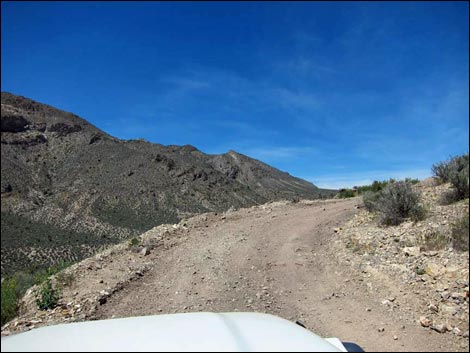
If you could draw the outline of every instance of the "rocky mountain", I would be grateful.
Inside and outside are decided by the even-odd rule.
[[[133,236],[162,223],[175,223],[194,214],[212,211],[219,212],[232,208],[246,207],[280,199],[313,199],[332,195],[334,191],[320,189],[308,182],[289,175],[259,161],[233,151],[220,155],[207,155],[190,145],[180,146],[155,144],[142,140],[120,140],[105,133],[78,116],[20,96],[1,92],[1,189],[2,273],[49,264],[61,259],[74,261],[89,255],[104,246]]]

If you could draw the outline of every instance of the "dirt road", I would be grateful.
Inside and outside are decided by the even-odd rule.
[[[104,318],[184,312],[210,311],[215,312],[262,312],[274,314],[293,321],[299,320],[308,328],[320,335],[358,343],[367,351],[426,351],[463,350],[451,336],[441,335],[417,325],[414,317],[399,316],[388,311],[381,302],[391,294],[376,288],[373,292],[362,276],[336,258],[332,242],[338,235],[333,231],[356,212],[355,204],[359,201],[354,200],[330,201],[265,206],[241,210],[224,215],[217,215],[217,220],[192,228],[177,245],[165,250],[152,252],[148,257],[155,265],[153,269],[110,298],[97,312],[96,318]]]

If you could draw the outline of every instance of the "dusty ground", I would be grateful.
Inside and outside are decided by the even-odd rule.
[[[372,293],[360,274],[352,272],[351,268],[338,264],[330,246],[332,238],[337,236],[333,230],[354,214],[358,200],[316,203],[312,205],[295,204],[237,211],[223,219],[193,230],[181,244],[166,251],[152,254],[155,267],[140,281],[134,282],[111,298],[97,311],[96,318],[105,318],[164,313],[203,311],[225,312],[230,311],[263,312],[278,315],[290,320],[300,320],[310,329],[323,336],[336,336],[343,340],[356,342],[369,351],[436,351],[461,349],[459,342],[452,337],[445,337],[420,327],[410,318],[393,317],[380,302],[391,294],[378,292]]]
[[[291,203],[279,202],[223,214],[212,213],[198,216],[176,225],[160,226],[142,235],[142,242],[152,251],[146,256],[132,251],[124,243],[105,253],[86,260],[73,268],[74,283],[63,292],[62,306],[51,312],[39,312],[33,308],[33,290],[25,298],[22,316],[2,328],[3,335],[58,322],[196,311],[227,312],[233,311],[270,313],[294,321],[299,320],[308,328],[320,335],[358,343],[367,351],[468,351],[468,339],[451,335],[443,335],[420,326],[413,312],[391,311],[381,303],[392,296],[399,302],[405,294],[394,291],[378,282],[369,281],[368,276],[338,257],[336,240],[342,235],[333,230],[345,224],[358,210],[359,199]]]

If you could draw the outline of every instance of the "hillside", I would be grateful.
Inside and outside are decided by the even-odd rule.
[[[177,224],[160,225],[142,234],[134,243],[124,242],[72,266],[52,277],[56,288],[61,288],[61,297],[56,308],[44,311],[37,308],[38,286],[32,287],[22,299],[19,316],[2,327],[2,335],[9,335],[47,325],[88,320],[188,312],[257,312],[274,314],[294,322],[298,320],[315,333],[357,343],[367,351],[468,351],[468,253],[455,251],[449,244],[431,252],[421,243],[409,248],[421,236],[437,228],[447,234],[456,218],[468,211],[468,199],[451,205],[441,206],[436,200],[450,188],[448,184],[437,186],[419,184],[430,213],[426,219],[418,223],[407,221],[397,226],[381,227],[364,208],[360,198],[292,202],[280,201],[222,213],[210,212],[184,220]],[[416,273],[417,265],[425,271]]]
[[[276,200],[299,198],[313,199],[333,194],[332,190],[322,190],[310,183],[280,171],[261,162],[233,151],[220,155],[207,155],[192,146],[165,146],[141,140],[120,140],[105,133],[78,116],[26,98],[1,92],[1,161],[2,263],[1,268],[2,274],[38,266],[45,266],[61,259],[72,261],[88,256],[104,246],[138,234],[160,224],[173,223],[199,213],[241,208]]]

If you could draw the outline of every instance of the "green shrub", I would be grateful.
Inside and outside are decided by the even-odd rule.
[[[5,279],[1,284],[1,325],[3,325],[15,317],[17,313],[18,307],[18,301],[19,297],[17,289],[17,282],[13,279]]]
[[[469,214],[467,213],[456,221],[452,226],[451,231],[451,244],[454,249],[460,251],[469,251]]]
[[[374,181],[371,185],[370,191],[374,192],[378,192],[383,190],[388,184],[390,182],[386,181]]]
[[[47,279],[42,285],[40,289],[39,298],[37,298],[36,303],[39,309],[44,310],[52,309],[56,307],[60,296],[59,290],[53,288],[51,280]]]
[[[468,154],[464,156],[458,157],[452,161],[450,171],[449,180],[456,192],[458,200],[469,198],[469,161]]]
[[[440,162],[432,166],[432,173],[436,176],[443,182],[450,182],[454,189],[453,193],[449,195],[446,195],[447,202],[456,201],[470,197],[469,196],[469,156],[468,153],[464,155],[453,157],[446,161]]]
[[[373,181],[373,183],[369,185],[359,186],[354,186],[354,190],[360,195],[366,192],[367,191],[374,192],[378,192],[382,190],[387,186],[389,182],[393,182],[393,178],[388,181]]]
[[[36,271],[33,275],[34,279],[34,284],[39,285],[41,284],[53,275],[54,275],[72,264],[72,262],[67,262],[62,260],[58,262],[58,263],[48,267],[47,269],[44,269]]]
[[[412,184],[417,184],[421,181],[419,179],[411,178],[405,178],[406,183],[407,182],[410,182]]]
[[[416,274],[420,275],[424,275],[426,273],[424,269],[417,266],[416,265],[415,270]]]
[[[449,180],[449,161],[442,161],[432,165],[431,170],[434,176],[435,176],[442,182],[448,182]]]
[[[377,210],[377,202],[380,196],[380,193],[378,192],[369,191],[365,191],[362,196],[363,200],[363,203],[365,207],[368,211],[372,212]]]
[[[388,225],[396,225],[402,222],[407,218],[411,217],[415,221],[424,219],[425,215],[425,210],[421,203],[421,198],[419,194],[412,189],[411,183],[404,181],[396,181],[398,182],[389,183],[385,189],[380,192],[380,195],[376,203],[376,207],[381,216],[381,223]]]
[[[139,245],[140,243],[140,239],[136,237],[132,237],[134,238],[131,238],[128,242],[129,247],[133,247]]]
[[[348,198],[356,196],[356,194],[354,190],[350,189],[340,189],[338,195],[339,198]]]

